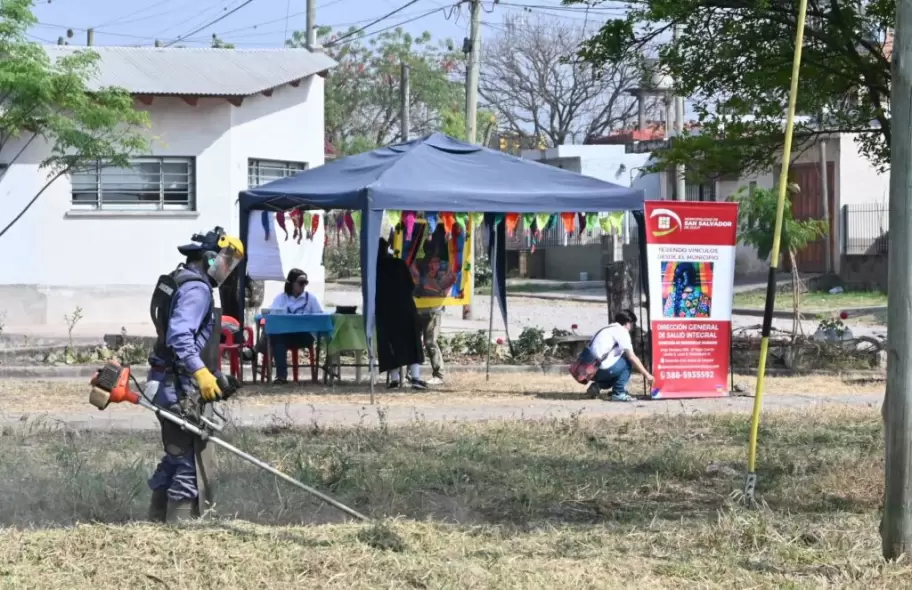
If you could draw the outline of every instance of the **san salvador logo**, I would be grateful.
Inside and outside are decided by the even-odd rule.
[[[657,218],[655,224],[655,229],[652,230],[652,234],[656,237],[660,237],[668,235],[681,228],[682,222],[679,216],[674,212],[664,208],[652,210],[650,219]]]

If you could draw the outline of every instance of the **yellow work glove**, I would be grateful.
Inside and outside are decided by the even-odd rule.
[[[206,368],[204,367],[193,373],[193,377],[199,384],[201,396],[207,401],[216,401],[221,393],[221,389],[218,385],[216,377]]]

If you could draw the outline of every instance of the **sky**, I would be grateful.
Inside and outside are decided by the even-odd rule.
[[[33,40],[52,43],[72,29],[71,45],[85,45],[87,28],[95,29],[95,45],[139,46],[153,44],[155,39],[191,47],[209,46],[213,34],[240,48],[281,47],[293,31],[305,29],[305,0],[159,0],[36,0],[34,12],[40,23],[29,31]],[[428,31],[436,39],[453,38],[459,47],[469,28],[469,8],[466,3],[454,8],[458,0],[317,0],[317,24],[345,30],[351,26],[362,27],[407,4],[412,4],[393,16],[367,28],[365,35],[403,22],[402,28],[415,35]],[[557,19],[583,27],[593,28],[608,18],[622,16],[623,12],[619,4],[604,4],[590,10],[582,6],[564,7],[559,0],[483,0],[482,41],[502,30],[504,18],[515,17]],[[206,25],[236,9],[237,10],[215,24]]]

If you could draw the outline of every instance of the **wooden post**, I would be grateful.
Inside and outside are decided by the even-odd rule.
[[[912,370],[909,351],[912,346],[912,275],[908,272],[912,259],[912,149],[912,0],[897,0],[895,41],[892,65],[891,105],[893,137],[890,143],[891,170],[889,210],[888,304],[887,375],[886,395],[882,410],[885,427],[885,487],[884,512],[881,524],[882,548],[884,557],[889,560],[912,556],[912,435]]]

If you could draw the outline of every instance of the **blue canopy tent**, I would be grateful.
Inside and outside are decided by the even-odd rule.
[[[624,187],[457,140],[438,132],[415,140],[344,158],[240,193],[239,202],[242,241],[247,244],[248,222],[250,211],[288,211],[296,208],[332,210],[337,209],[357,210],[362,212],[360,229],[363,308],[369,346],[373,334],[377,253],[384,210],[418,211],[484,212],[490,234],[489,249],[494,275],[494,290],[506,325],[504,224],[491,223],[494,214],[512,213],[643,211],[644,191]],[[240,291],[243,298],[245,273],[242,267]],[[496,242],[498,251],[490,251]]]

